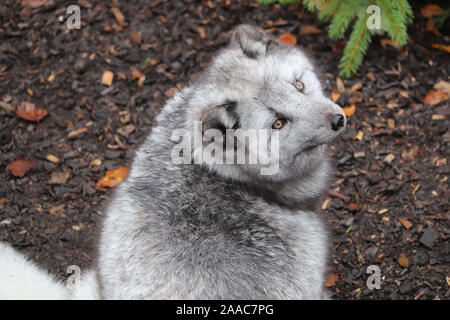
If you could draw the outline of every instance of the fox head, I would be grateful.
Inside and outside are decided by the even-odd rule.
[[[306,56],[299,48],[281,43],[278,39],[265,33],[262,29],[248,25],[241,25],[235,28],[228,46],[223,49],[195,83],[191,91],[186,125],[192,127],[194,123],[200,123],[204,138],[201,144],[194,147],[194,158],[202,157],[201,162],[211,169],[222,175],[239,180],[251,179],[277,181],[295,179],[309,173],[326,161],[326,145],[343,133],[346,123],[346,119],[342,109],[325,96],[312,64]],[[251,144],[252,135],[236,134],[239,130],[244,133],[252,130],[267,131],[266,148],[258,148],[258,143]],[[244,150],[247,162],[229,164],[225,159],[227,152],[235,153]],[[261,152],[266,152],[266,162],[248,163],[248,159],[253,155],[260,159]],[[223,163],[216,163],[218,150],[223,150]],[[213,144],[214,153],[204,151]],[[273,168],[264,173],[263,168]],[[240,156],[234,155],[234,162]],[[205,136],[208,130],[211,134]]]

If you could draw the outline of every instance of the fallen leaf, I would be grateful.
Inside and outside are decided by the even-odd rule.
[[[434,24],[433,19],[428,19],[426,26],[426,30],[433,33],[434,34],[438,36],[441,36],[440,32],[437,29]]]
[[[360,90],[362,87],[362,83],[363,82],[359,81],[358,82],[353,85],[352,84],[351,91],[354,92]]]
[[[308,24],[302,24],[300,27],[300,34],[303,35],[307,35],[320,34],[321,32],[316,26]]]
[[[363,151],[359,152],[354,153],[354,158],[360,158],[365,157],[365,152]]]
[[[19,177],[23,177],[29,170],[33,168],[35,164],[35,160],[26,160],[22,157],[19,157],[16,161],[12,162],[8,165],[8,168],[14,176]]]
[[[22,5],[25,6],[33,8],[37,8],[42,6],[46,4],[47,2],[47,0],[21,0]]]
[[[336,86],[339,93],[344,93],[345,91],[345,87],[343,81],[340,77],[337,77],[336,80]]]
[[[295,36],[293,34],[289,33],[284,33],[279,36],[279,39],[282,43],[294,46],[297,44],[297,40]]]
[[[386,48],[388,44],[389,45],[399,50],[401,50],[402,46],[400,46],[390,39],[384,38],[386,39],[381,39],[380,42],[383,48]]]
[[[124,16],[118,7],[113,7],[110,9],[113,14],[114,15],[116,20],[119,24],[119,25],[123,27],[128,25],[126,21]]]
[[[351,117],[355,113],[356,109],[354,104],[353,104],[349,106],[345,106],[342,108],[344,112],[347,117]]]
[[[339,277],[337,273],[328,273],[326,277],[325,284],[326,287],[333,287],[339,279]]]
[[[339,98],[341,96],[341,92],[340,94],[335,88],[333,88],[331,94],[331,100],[334,102],[336,102]]]
[[[170,88],[163,93],[167,96],[165,97],[170,97],[174,95],[175,93],[179,91],[180,90],[176,87],[171,87],[173,88]]]
[[[376,80],[375,76],[374,76],[373,72],[370,72],[365,75],[373,82],[377,81]]]
[[[45,117],[48,113],[45,109],[41,108],[36,108],[35,104],[30,102],[24,101],[22,101],[15,111],[17,116],[23,119],[30,121],[39,121]]]
[[[65,184],[69,178],[71,173],[71,170],[69,169],[64,169],[63,171],[57,172],[53,172],[48,183],[51,184]]]
[[[133,30],[131,31],[130,32],[130,37],[133,43],[138,44],[140,44],[142,40],[142,36],[141,32]]]
[[[106,70],[107,71],[104,71],[102,75],[101,84],[108,86],[111,86],[113,81],[114,75],[114,73],[110,71]]]
[[[118,133],[126,138],[135,130],[135,126],[131,124],[130,124],[128,125],[127,125],[118,129],[117,131]]]
[[[432,89],[434,90],[430,90],[424,98],[420,99],[421,102],[432,105],[440,103],[442,101],[447,100],[449,96],[443,90],[437,89]]]
[[[89,165],[89,166],[93,167],[91,166],[98,166],[102,164],[102,160],[100,159],[95,159],[91,161]]]
[[[205,28],[201,27],[200,28],[199,26],[197,30],[199,34],[202,39],[206,39],[206,33]]]
[[[359,207],[357,203],[350,203],[347,207],[348,210],[353,212],[357,210]]]
[[[399,220],[406,229],[410,229],[412,227],[412,223],[408,220],[405,218],[399,218]]]
[[[409,161],[413,161],[417,156],[419,152],[419,147],[417,146],[415,146],[413,147],[407,151],[405,150],[403,150],[401,155],[403,159]]]
[[[440,81],[434,85],[434,88],[437,89],[444,91],[449,97],[450,95],[450,83],[445,81]]]
[[[54,216],[58,216],[62,217],[64,216],[63,212],[65,205],[66,204],[60,204],[62,205],[53,206],[49,209],[49,213]]]
[[[96,185],[97,188],[108,188],[115,187],[127,177],[129,170],[123,167],[119,167],[118,169],[112,170],[107,171],[104,177],[99,180]]]
[[[385,161],[389,163],[393,163],[391,162],[395,159],[395,155],[393,154],[389,154],[384,158],[384,162]]]
[[[400,253],[398,257],[397,261],[401,267],[407,268],[409,265],[409,260],[404,254]]]
[[[442,13],[442,9],[440,6],[433,4],[428,4],[421,8],[420,11],[423,17],[428,18],[438,15]]]
[[[434,44],[432,44],[431,47],[439,50],[444,51],[448,53],[450,53],[450,45]]]

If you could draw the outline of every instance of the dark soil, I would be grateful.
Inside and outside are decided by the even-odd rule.
[[[134,151],[149,131],[156,115],[168,97],[191,80],[226,42],[232,27],[244,22],[260,25],[275,35],[290,31],[296,36],[301,47],[307,49],[323,76],[324,87],[329,94],[336,87],[337,67],[340,57],[328,36],[326,23],[319,22],[316,16],[300,7],[260,6],[254,1],[163,1],[159,0],[125,1],[78,1],[81,7],[81,30],[68,30],[65,23],[66,9],[73,1],[48,1],[46,6],[26,11],[18,1],[4,0],[0,4],[0,100],[4,102],[0,110],[0,200],[0,221],[0,240],[8,243],[64,279],[67,266],[75,264],[86,270],[92,262],[98,223],[103,215],[103,203],[112,193],[96,189],[95,184],[108,170],[130,165]],[[358,75],[343,84],[348,89],[360,81],[362,85],[357,94],[343,93],[337,101],[341,106],[355,104],[357,113],[350,117],[347,132],[330,149],[336,164],[336,175],[331,194],[322,206],[331,229],[330,235],[333,242],[329,273],[338,275],[337,283],[329,283],[335,299],[448,299],[450,292],[448,157],[449,153],[449,100],[435,105],[422,104],[421,99],[440,80],[449,81],[449,53],[431,48],[432,43],[449,44],[449,38],[426,32],[426,21],[415,7],[415,23],[409,27],[410,41],[402,50],[380,44],[381,37],[375,37]],[[41,122],[28,122],[17,117],[7,106],[17,106],[23,101],[29,101],[50,112]],[[21,156],[36,161],[35,166],[22,178],[13,176],[7,165]],[[368,265],[378,265],[381,271],[381,290],[369,290],[366,285]],[[66,183],[49,184],[52,173],[68,170],[70,175]],[[120,27],[109,9],[117,5],[126,18],[127,26]],[[314,24],[321,30],[320,34],[300,35],[300,25]],[[101,85],[101,76],[106,69],[114,73],[113,86]],[[133,66],[147,77],[141,88],[131,75]],[[409,266],[401,266],[398,261],[399,255],[407,256]],[[69,132],[86,127],[84,132],[69,138]],[[130,133],[119,129],[131,124],[136,129]],[[59,164],[47,160],[48,155],[59,157]],[[141,42],[132,31],[139,31],[142,36]],[[101,159],[101,165],[90,164],[95,159]]]

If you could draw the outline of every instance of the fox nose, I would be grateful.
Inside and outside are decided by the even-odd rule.
[[[335,114],[332,119],[331,122],[331,126],[332,130],[337,131],[343,127],[345,122],[344,116],[340,114]]]

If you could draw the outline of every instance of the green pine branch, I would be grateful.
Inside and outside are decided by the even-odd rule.
[[[358,19],[355,25],[351,34],[348,42],[344,50],[344,52],[339,65],[340,71],[340,75],[344,77],[349,77],[355,73],[362,63],[364,55],[371,41],[371,35],[369,31],[367,25],[367,21],[370,16],[363,11],[358,15]]]

